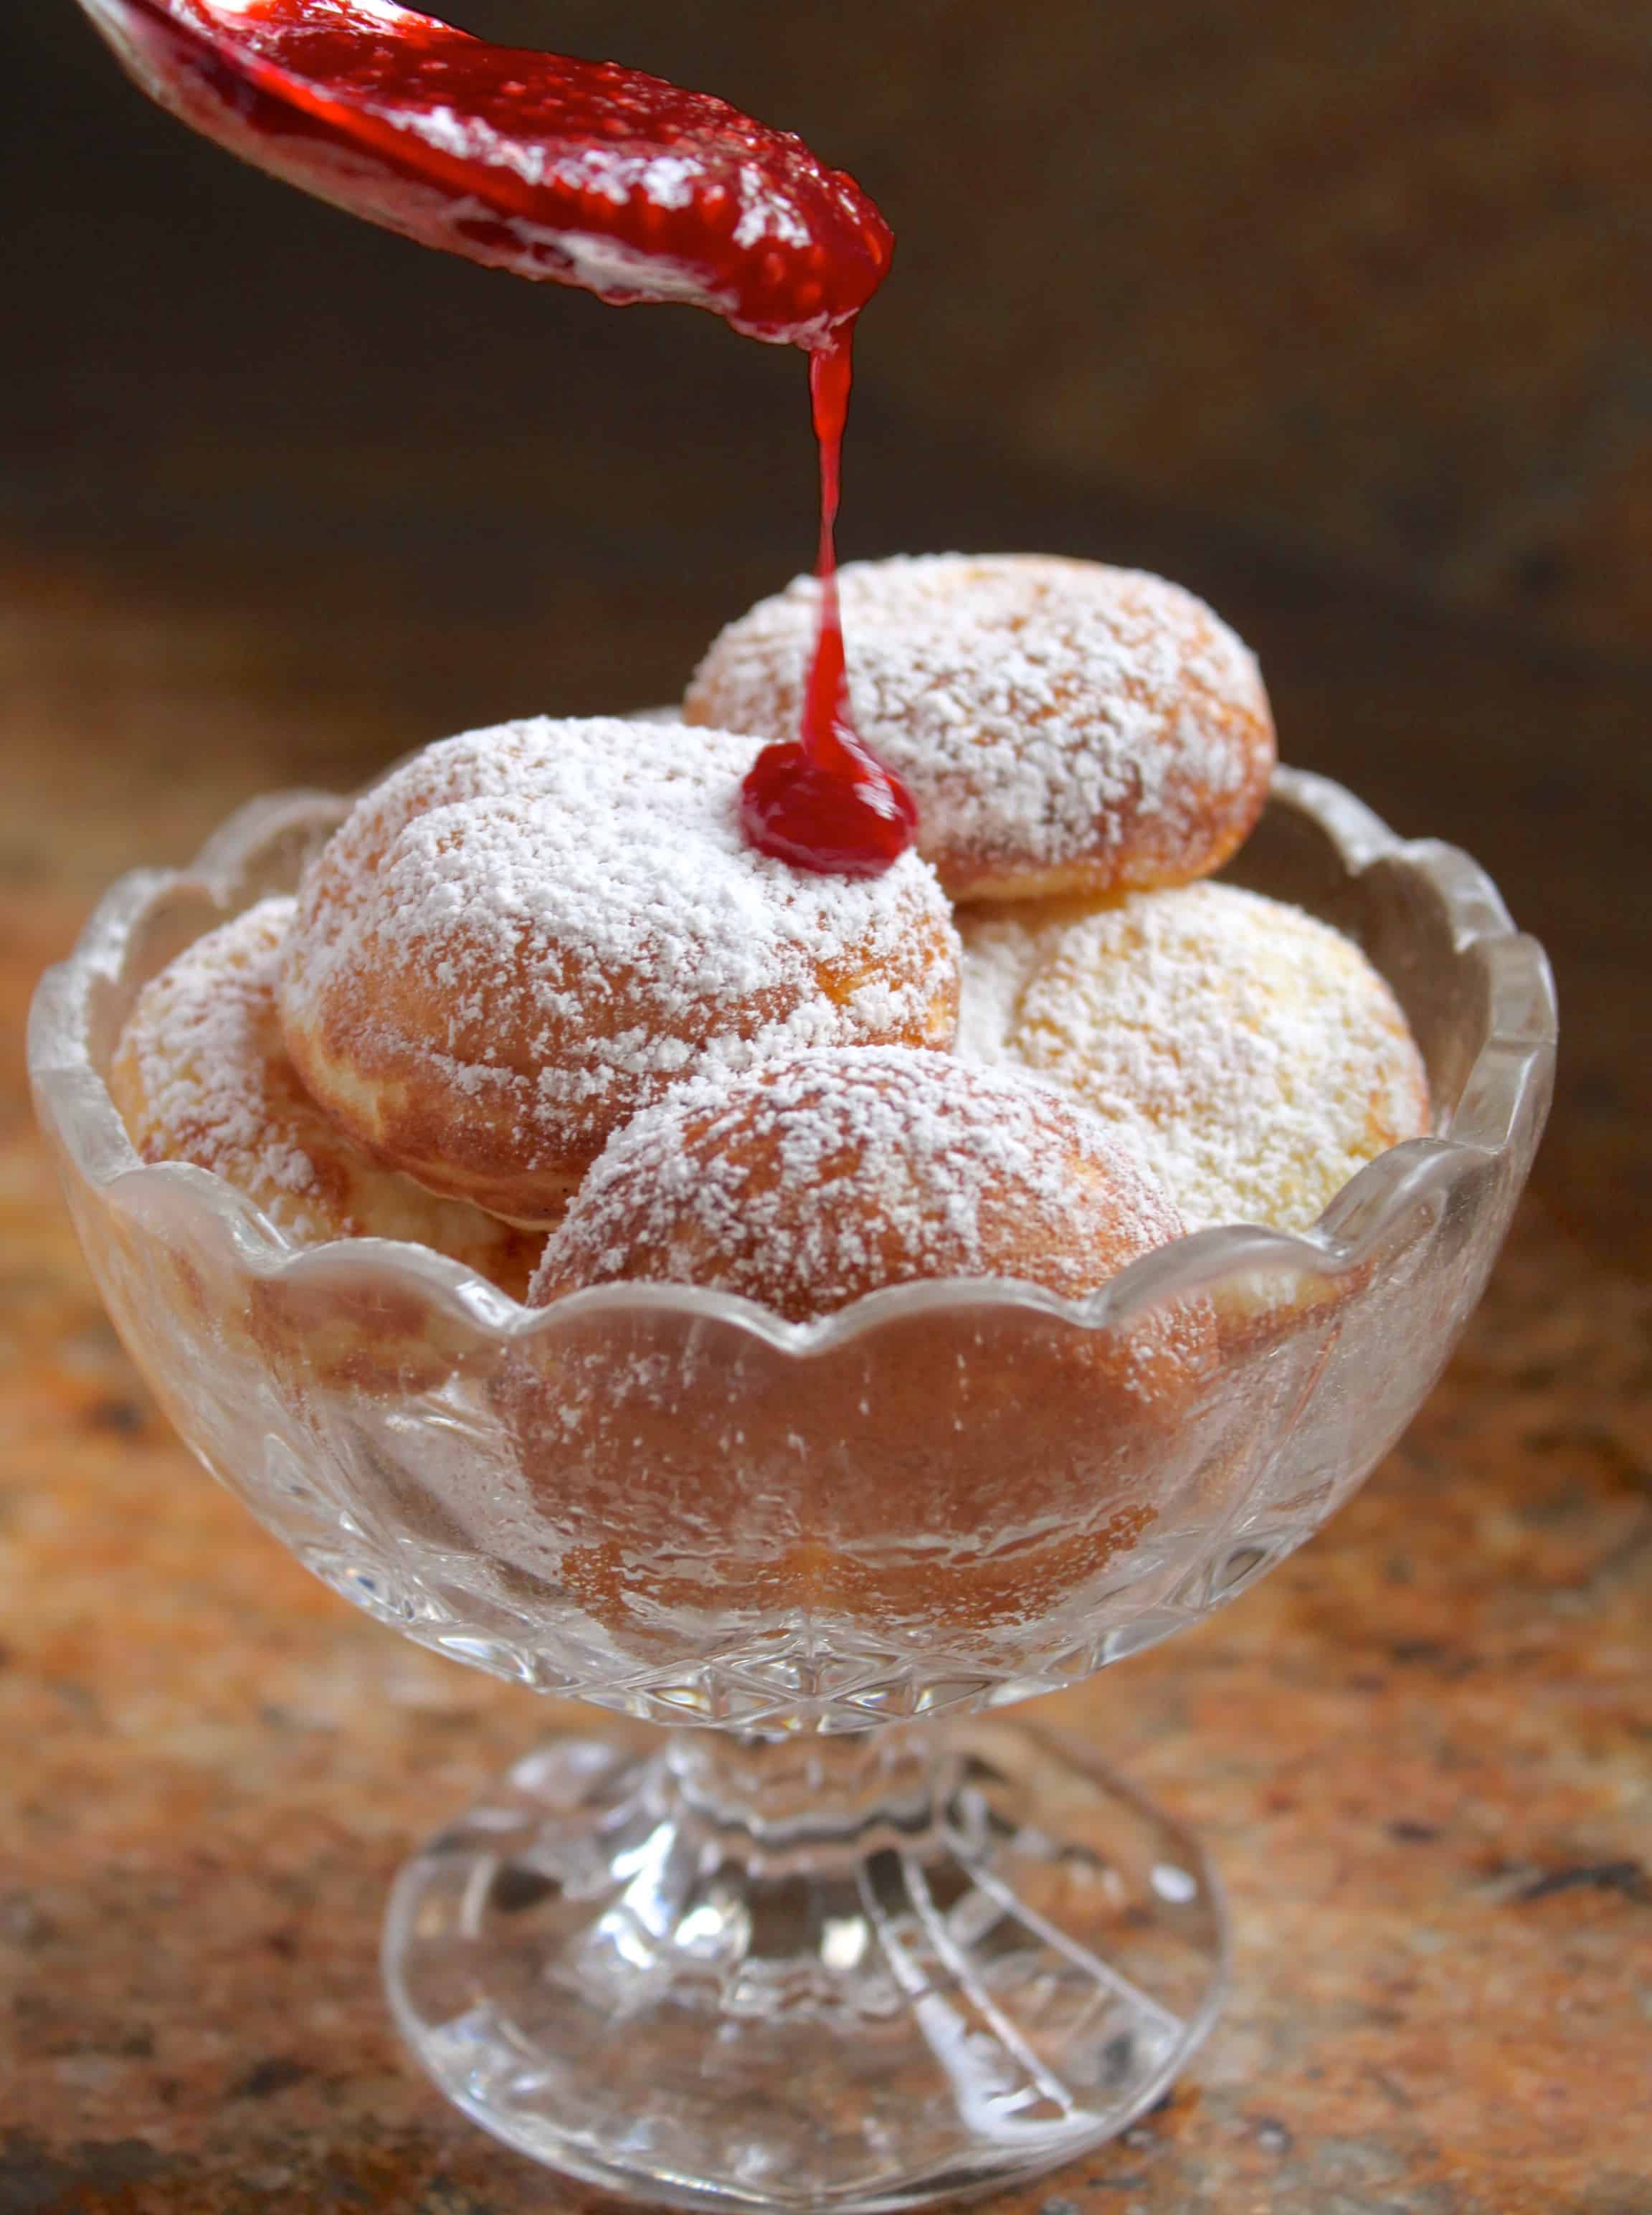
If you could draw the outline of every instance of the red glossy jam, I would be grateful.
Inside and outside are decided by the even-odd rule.
[[[742,788],[742,824],[748,841],[765,853],[816,873],[870,876],[885,871],[914,840],[918,810],[904,782],[868,750],[851,726],[845,680],[845,658],[836,576],[835,527],[840,493],[842,447],[851,379],[852,325],[811,358],[811,383],[821,474],[821,518],[818,569],[820,588],[816,641],[799,739],[770,745],[759,754]]]
[[[765,340],[815,347],[863,306],[887,272],[894,239],[878,210],[847,175],[823,165],[796,137],[758,124],[722,101],[617,65],[495,46],[389,0],[81,0],[129,71],[157,102],[242,156],[356,213],[433,246],[527,276],[580,285],[613,302],[684,300],[714,310],[740,330]]]
[[[759,125],[719,100],[620,66],[492,45],[391,0],[81,0],[138,84],[181,120],[260,167],[419,242],[525,276],[580,285],[612,303],[679,300],[711,309],[746,334],[810,349],[815,426],[821,452],[820,615],[800,738],[764,750],[745,784],[741,818],[758,850],[820,873],[879,874],[912,842],[917,814],[907,790],[863,746],[850,723],[835,576],[834,533],[855,318],[888,271],[894,237],[875,206],[844,173],[826,169],[796,137]]]

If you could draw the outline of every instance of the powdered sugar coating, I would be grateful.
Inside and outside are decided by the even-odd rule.
[[[1149,1169],[1194,1225],[1250,1221],[1294,1230],[1311,1224],[1344,1183],[1376,1155],[1430,1128],[1427,1074],[1392,991],[1357,947],[1328,925],[1287,904],[1227,885],[1202,884],[1093,904],[1058,903],[1013,915],[989,909],[960,916],[966,979],[957,1051],[973,1064],[1023,1070],[1103,1119]]]
[[[942,555],[849,564],[839,573],[851,703],[861,736],[910,786],[919,805],[919,844],[955,898],[1015,899],[1185,882],[1219,867],[1240,844],[1260,813],[1275,755],[1271,720],[1256,660],[1229,628],[1188,592],[1148,574],[1047,556]],[[796,733],[819,598],[814,579],[802,577],[726,628],[691,679],[684,709],[690,720],[779,739]]]
[[[537,1272],[530,1298],[543,1302],[580,1285],[630,1279],[703,1285],[746,1295],[797,1321],[826,1313],[883,1285],[944,1277],[1020,1278],[1072,1297],[1091,1291],[1133,1258],[1181,1235],[1182,1218],[1136,1162],[1096,1120],[1010,1074],[973,1068],[949,1055],[892,1047],[809,1052],[717,1086],[685,1085],[619,1132],[589,1175]]]
[[[300,1245],[355,1236],[392,1237],[427,1245],[467,1263],[520,1297],[537,1248],[513,1228],[463,1203],[439,1200],[352,1145],[304,1090],[285,1051],[274,997],[282,948],[295,905],[290,898],[267,899],[192,945],[141,992],[125,1028],[109,1075],[110,1090],[138,1151],[145,1161],[187,1161],[220,1175],[251,1199],[279,1230]]]
[[[752,742],[725,732],[605,719],[535,720],[467,735],[432,746],[363,800],[304,878],[280,997],[289,1046],[308,1086],[346,1127],[438,1191],[464,1195],[521,1221],[549,1221],[613,1129],[686,1074],[732,1073],[807,1046],[897,1040],[949,1045],[955,1021],[958,952],[947,901],[929,867],[911,853],[874,880],[808,875],[754,852],[742,838],[736,810]]]

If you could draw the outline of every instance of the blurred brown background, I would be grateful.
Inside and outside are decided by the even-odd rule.
[[[458,12],[480,33],[622,58],[711,88],[801,132],[868,183],[900,235],[899,275],[866,327],[864,433],[856,463],[864,538],[927,541],[937,525],[1064,526],[1099,498],[1102,534],[1126,498],[1175,515],[1192,555],[1210,527],[1551,638],[1638,653],[1652,624],[1651,12],[1637,0],[1158,0],[1149,9],[1053,1],[1023,10],[937,0],[757,7],[734,0],[473,0]],[[514,580],[550,539],[635,561],[670,527],[644,490],[685,446],[701,451],[699,513],[674,516],[697,569],[808,541],[785,500],[801,443],[780,366],[693,316],[613,316],[429,260],[243,174],[133,102],[65,0],[7,11],[15,297],[25,305],[12,425],[20,526],[56,542],[292,549],[348,506],[362,555],[382,561],[421,534],[431,568]],[[935,465],[946,439],[984,447],[991,485],[945,491]],[[570,446],[586,450],[578,501],[567,490]]]
[[[1023,2215],[1652,2215],[1644,2092],[1652,1984],[1646,1628],[1652,1604],[1648,868],[1652,825],[1652,0],[451,0],[473,30],[631,62],[725,94],[859,174],[900,232],[897,273],[865,320],[844,549],[1047,548],[1155,566],[1207,593],[1261,650],[1288,758],[1348,780],[1400,826],[1469,845],[1556,956],[1566,1029],[1561,1094],[1531,1199],[1465,1348],[1403,1445],[1316,1544],[1212,1623],[1054,1704],[1206,1832],[1233,1892],[1240,1945],[1233,2006],[1175,2099],[1095,2160],[1006,2204]],[[420,252],[239,168],[143,103],[68,0],[9,0],[0,22],[0,2206],[50,2215],[250,2215],[259,2210],[498,2215],[584,2206],[446,2113],[396,2053],[372,1967],[388,1874],[415,1838],[548,1723],[519,1694],[395,1641],[310,1580],[189,1466],[101,1316],[30,1123],[19,1042],[29,990],[119,869],[183,859],[232,805],[279,783],[351,784],[416,743],[516,712],[617,709],[673,696],[715,628],[810,558],[814,468],[801,361],[681,310],[614,310]]]

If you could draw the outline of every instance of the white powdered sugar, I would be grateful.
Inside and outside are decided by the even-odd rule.
[[[912,556],[845,566],[840,581],[851,704],[861,736],[910,783],[920,807],[920,845],[961,894],[992,867],[1045,868],[1117,856],[1127,884],[1166,880],[1196,873],[1213,841],[1225,853],[1250,825],[1272,760],[1271,724],[1256,661],[1235,635],[1193,595],[1147,574],[1045,556]],[[726,628],[690,684],[686,711],[695,719],[770,736],[789,734],[800,711],[819,598],[815,580],[802,577]]]
[[[534,1282],[537,1298],[626,1276],[715,1285],[763,1300],[788,1315],[824,1314],[880,1285],[934,1277],[1023,1277],[1072,1294],[1093,1288],[1139,1254],[1181,1235],[1181,1219],[1133,1157],[1093,1119],[1016,1077],[971,1067],[947,1054],[877,1047],[808,1052],[719,1087],[691,1083],[672,1092],[617,1133],[586,1180]]]
[[[961,990],[955,1051],[961,1058],[979,1065],[1017,1068],[1022,1065],[1008,1046],[1021,995],[1037,966],[1050,935],[1051,917],[1079,912],[1073,903],[1036,903],[960,910],[956,917],[961,943]]]
[[[1222,884],[1202,884],[1087,905],[1068,903],[961,914],[965,978],[958,1052],[974,1064],[1020,1070],[1102,1117],[1151,1171],[1191,1223],[1254,1222],[1304,1229],[1367,1159],[1428,1129],[1428,1085],[1419,1055],[1391,991],[1358,948],[1332,929],[1287,905]]]
[[[751,739],[720,731],[599,719],[536,719],[433,745],[362,801],[304,881],[283,994],[289,1034],[316,1034],[373,1069],[417,1065],[454,1095],[494,1104],[526,1159],[596,1147],[616,1120],[689,1070],[734,1071],[808,1046],[898,1038],[949,1043],[956,1002],[956,943],[946,901],[928,866],[911,853],[875,880],[808,874],[753,851],[737,819],[740,782],[755,753]]]
[[[142,993],[120,1043],[114,1088],[140,1151],[151,1159],[186,1158],[211,1168],[257,1198],[280,1228],[298,1228],[320,1194],[320,1181],[298,1118],[287,1110],[300,1101],[271,1103],[272,1080],[281,1089],[281,1047],[273,999],[280,951],[295,905],[291,899],[272,897],[194,943]],[[328,1129],[316,1110],[317,1132]]]
[[[296,903],[279,897],[266,899],[193,943],[142,991],[124,1030],[110,1072],[110,1090],[138,1153],[148,1161],[184,1160],[219,1175],[253,1200],[278,1229],[301,1244],[350,1236],[397,1238],[429,1245],[519,1288],[526,1274],[527,1249],[509,1227],[464,1204],[437,1199],[357,1150],[305,1093],[286,1052],[275,1001],[283,947]]]

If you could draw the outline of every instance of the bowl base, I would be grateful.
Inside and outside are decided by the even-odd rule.
[[[438,2084],[481,2126],[545,2165],[629,2197],[701,2210],[894,2210],[992,2189],[1071,2159],[1121,2131],[1165,2091],[1213,2021],[1225,1979],[1225,1922],[1215,1880],[1194,1840],[1066,1738],[988,1718],[931,1732],[880,1732],[857,1740],[741,1741],[703,1730],[662,1733],[656,1750],[577,1733],[556,1738],[513,1768],[488,1798],[406,1866],[393,1893],[385,1938],[385,1979],[402,2034]]]

